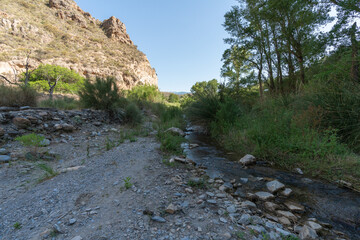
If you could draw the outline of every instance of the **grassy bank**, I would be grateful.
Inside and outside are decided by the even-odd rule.
[[[269,96],[253,104],[250,109],[239,100],[227,97],[223,97],[218,93],[207,93],[194,96],[195,100],[187,109],[187,116],[193,122],[206,126],[212,138],[216,140],[221,147],[230,152],[237,153],[239,157],[249,153],[254,155],[259,159],[270,162],[283,169],[292,170],[299,167],[304,171],[306,175],[322,178],[331,181],[341,180],[352,183],[355,189],[360,189],[360,158],[358,154],[359,144],[356,133],[359,129],[357,108],[358,102],[353,99],[360,97],[354,87],[345,94],[343,90],[335,92],[328,87],[326,91],[307,91],[303,94],[273,97]],[[341,107],[341,113],[334,110]]]

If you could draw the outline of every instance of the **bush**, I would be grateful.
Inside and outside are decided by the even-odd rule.
[[[180,96],[176,94],[172,93],[171,93],[168,98],[168,102],[172,103],[176,103],[180,101]]]
[[[164,97],[162,93],[158,90],[157,86],[151,85],[138,85],[131,89],[128,93],[128,98],[133,101],[139,103],[137,104],[143,105],[147,103],[160,102],[164,101]]]
[[[50,108],[54,108],[64,110],[68,110],[79,109],[80,107],[80,102],[74,99],[75,98],[65,97],[61,97],[63,98],[56,99],[50,100],[52,99],[44,100],[38,103],[38,107]]]
[[[165,132],[160,131],[157,136],[160,141],[161,145],[160,150],[170,154],[178,154],[176,155],[182,154],[183,148],[182,150],[181,144],[186,141],[185,140],[183,137],[177,136],[172,135],[171,133]]]
[[[0,106],[16,107],[25,106],[35,106],[38,94],[37,93],[33,88],[21,86],[22,87],[14,87],[10,86],[0,85]]]
[[[42,143],[45,139],[44,137],[33,133],[31,134],[29,134],[17,137],[15,140],[21,142],[22,144],[23,145],[29,147],[40,147]]]
[[[96,81],[93,83],[88,80],[85,81],[83,89],[79,90],[80,101],[84,107],[93,108],[101,110],[105,110],[111,112],[113,112],[117,105],[121,102],[121,98],[114,78],[109,77],[105,79],[97,78],[96,77]]]
[[[129,103],[125,108],[125,120],[126,122],[131,124],[132,125],[137,125],[141,123],[143,118],[141,111],[135,103]]]

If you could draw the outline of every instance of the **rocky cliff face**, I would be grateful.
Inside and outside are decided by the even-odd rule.
[[[112,17],[102,22],[92,17],[89,13],[85,12],[72,0],[3,0],[0,9],[0,74],[5,74],[10,78],[14,75],[14,71],[19,72],[23,71],[26,63],[26,56],[30,53],[30,67],[35,68],[40,64],[54,64],[72,69],[87,77],[92,78],[96,76],[104,77],[113,76],[117,78],[119,87],[128,89],[140,83],[157,85],[157,76],[155,70],[151,67],[146,55],[137,49],[127,33],[125,25],[119,19]]]

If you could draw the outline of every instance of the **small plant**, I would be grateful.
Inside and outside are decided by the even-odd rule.
[[[24,146],[28,147],[30,150],[30,152],[26,154],[26,158],[31,160],[35,160],[39,157],[38,154],[38,148],[42,146],[44,142],[45,138],[45,137],[32,133],[30,134],[29,134],[17,137],[15,140],[18,141]]]
[[[23,145],[29,147],[40,147],[42,143],[45,139],[44,137],[33,133],[32,133],[30,134],[29,134],[17,137],[15,140],[21,142],[22,144]]]
[[[106,151],[108,151],[112,149],[116,146],[115,142],[111,141],[108,137],[106,140],[106,147],[105,145]]]
[[[46,164],[42,163],[37,165],[40,169],[44,171],[46,173],[37,181],[40,183],[50,179],[58,175],[59,173],[51,168],[51,167]]]
[[[18,222],[17,222],[13,225],[14,229],[18,230],[22,228],[22,224]]]
[[[235,234],[236,238],[241,240],[245,240],[245,236],[244,232],[237,231],[236,233],[235,231]]]
[[[128,189],[132,187],[133,185],[131,182],[131,177],[127,177],[123,179],[125,188]]]
[[[190,179],[187,184],[189,186],[196,188],[205,189],[206,187],[205,181],[203,179],[199,179],[199,181],[195,181],[191,179]]]

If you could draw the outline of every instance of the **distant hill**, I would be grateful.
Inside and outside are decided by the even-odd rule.
[[[118,84],[121,88],[127,89],[139,83],[144,83],[156,85],[158,81],[156,72],[151,66],[145,54],[138,50],[136,45],[134,45],[126,31],[126,27],[119,19],[112,17],[102,22],[94,18],[88,13],[81,10],[73,0],[1,0],[0,11],[0,74],[13,74],[13,69],[23,71],[27,52],[31,49],[30,60],[30,65],[33,69],[42,63],[58,65],[72,69],[85,76],[91,77],[98,76],[115,76]],[[103,4],[100,0],[98,4]]]

